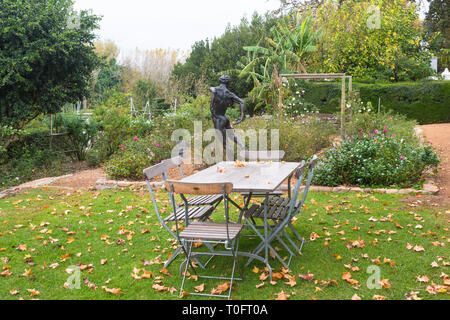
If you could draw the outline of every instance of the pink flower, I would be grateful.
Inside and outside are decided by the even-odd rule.
[[[154,145],[157,147],[159,147],[159,144],[155,142],[154,141]]]
[[[406,157],[402,156],[399,158],[403,161],[405,158]]]
[[[124,149],[124,145],[120,145],[120,149],[124,150],[122,149]]]
[[[393,119],[391,118],[388,119],[389,121]]]
[[[372,133],[376,134],[380,131],[376,130]]]
[[[134,137],[134,141],[138,141],[138,138],[136,137]]]

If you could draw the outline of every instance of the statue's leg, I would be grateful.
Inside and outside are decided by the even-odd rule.
[[[229,138],[235,143],[243,150],[247,150],[244,143],[234,134],[234,129],[230,126],[228,126],[226,132],[227,130],[228,135],[227,138]]]
[[[239,145],[241,149],[245,151],[247,150],[245,146],[241,140],[234,134],[234,131],[233,134],[233,138],[235,143]]]
[[[213,119],[215,130],[219,132],[220,132],[221,137],[222,141],[222,146],[225,152],[226,158],[226,159],[230,159],[228,151],[229,152],[227,144],[227,118],[223,116],[219,116]]]

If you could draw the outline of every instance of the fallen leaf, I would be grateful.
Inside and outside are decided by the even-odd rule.
[[[205,286],[204,282],[203,284],[194,287],[195,291],[195,292],[200,293],[204,291]]]
[[[274,300],[288,300],[290,296],[291,295],[287,295],[284,291],[281,291],[281,292],[277,294],[277,298]]]

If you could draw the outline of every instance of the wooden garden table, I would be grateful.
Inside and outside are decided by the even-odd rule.
[[[264,255],[259,255],[256,251],[250,252],[240,252],[237,254],[261,261],[266,264],[269,270],[270,277],[272,280],[272,269],[269,263],[269,253],[270,243],[274,238],[270,236],[267,218],[268,195],[278,189],[286,178],[290,180],[294,173],[301,165],[300,163],[286,162],[249,162],[239,163],[244,166],[239,166],[234,162],[222,162],[181,180],[181,182],[198,183],[198,184],[207,183],[230,182],[234,185],[232,192],[247,192],[249,195],[243,207],[240,206],[233,201],[230,202],[241,211],[239,219],[239,223],[241,223],[249,204],[253,193],[266,193],[266,199],[264,202],[264,234],[262,234],[255,229],[253,229],[260,238],[264,247]]]

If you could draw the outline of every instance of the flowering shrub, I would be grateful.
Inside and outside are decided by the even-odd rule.
[[[167,142],[167,140],[157,136],[151,135],[145,138],[133,137],[122,144],[117,151],[105,164],[105,172],[111,177],[115,179],[126,179],[139,180],[143,179],[142,172],[144,169],[165,159],[170,158],[173,145],[172,142]]]
[[[372,113],[364,112],[360,113],[354,114],[352,120],[346,124],[346,130],[348,135],[362,137],[368,134],[372,134],[375,132],[383,133],[385,135],[389,135],[395,138],[402,139],[408,143],[418,147],[419,143],[419,140],[415,133],[414,128],[417,124],[417,122],[413,120],[409,120],[403,115],[394,114],[391,112]]]
[[[315,172],[314,183],[318,185],[332,186],[345,185],[355,185],[375,187],[388,187],[393,185],[403,187],[408,187],[420,182],[423,174],[427,168],[435,166],[439,163],[437,155],[430,146],[416,147],[399,138],[384,134],[382,130],[375,130],[372,134],[346,140],[337,148],[332,148],[326,151]]]
[[[283,84],[284,90],[285,90],[283,102],[284,117],[292,117],[303,116],[311,114],[315,114],[320,112],[319,108],[312,103],[306,101],[304,97],[306,91],[304,87],[304,81],[298,81],[291,79]]]

